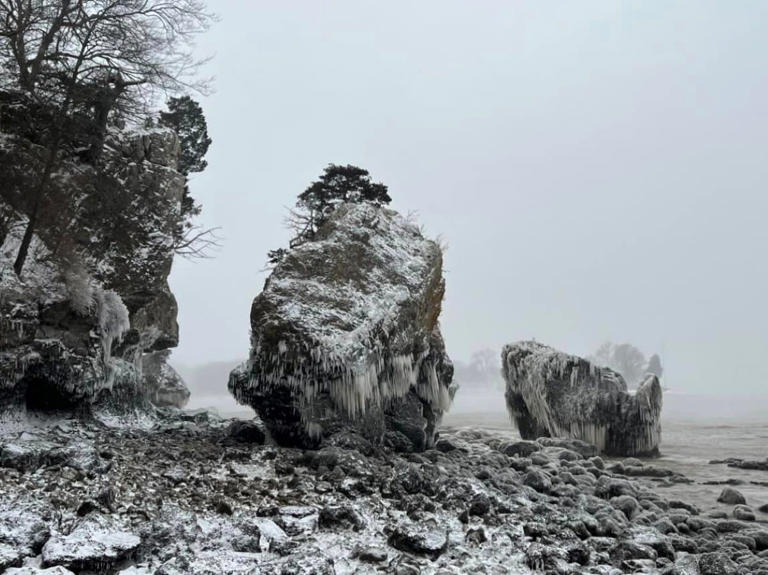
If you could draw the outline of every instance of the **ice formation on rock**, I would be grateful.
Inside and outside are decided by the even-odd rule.
[[[508,410],[524,439],[534,439],[538,437],[563,437],[579,439],[594,444],[607,455],[646,456],[658,455],[661,438],[660,416],[662,405],[662,393],[658,378],[649,374],[634,394],[629,392],[623,377],[611,369],[597,366],[582,358],[560,352],[552,348],[533,341],[526,341],[504,346],[502,352],[502,374],[506,382],[506,398]]]
[[[261,416],[275,439],[286,444],[312,444],[337,429],[342,423],[353,423],[368,436],[379,441],[387,432],[403,434],[417,450],[432,445],[441,415],[451,405],[452,366],[445,351],[438,323],[444,291],[441,248],[435,242],[424,238],[416,226],[391,210],[367,204],[348,204],[340,206],[318,232],[314,240],[291,250],[268,279],[261,294],[255,298],[251,312],[251,353],[248,362],[231,373],[229,389],[240,403],[251,405]]]

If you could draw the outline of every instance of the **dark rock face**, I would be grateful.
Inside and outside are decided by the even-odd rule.
[[[0,417],[23,416],[25,410],[87,412],[95,405],[121,409],[147,408],[150,404],[184,406],[189,394],[179,376],[165,362],[166,350],[178,344],[177,305],[167,281],[173,258],[170,241],[186,181],[175,169],[180,147],[175,133],[160,130],[138,135],[129,132],[111,133],[104,159],[106,170],[115,175],[123,189],[115,196],[134,203],[113,209],[121,225],[109,227],[84,207],[76,226],[84,267],[67,270],[52,264],[47,240],[36,236],[21,280],[9,272],[24,226],[0,236],[0,338]],[[19,214],[25,214],[25,191],[32,185],[36,158],[35,145],[17,137],[0,133],[0,180],[11,184],[0,188],[0,210],[12,208]],[[89,197],[98,198],[102,180],[91,166],[65,162],[62,171],[74,174],[54,185],[94,191]],[[152,232],[169,241],[158,241],[156,249],[144,249],[135,238]]]
[[[453,368],[444,348],[438,322],[444,290],[441,249],[435,242],[425,239],[416,227],[391,210],[364,204],[350,204],[339,207],[310,242],[293,249],[274,270],[251,309],[252,347],[249,361],[232,372],[228,387],[238,401],[255,409],[278,444],[315,447],[324,439],[350,426],[373,443],[387,442],[404,451],[420,451],[433,446],[442,414],[450,406]]]
[[[661,388],[656,376],[648,376],[633,395],[628,393],[626,384],[621,376],[610,369],[596,366],[581,358],[563,353],[536,342],[522,342],[505,346],[502,352],[502,372],[507,385],[506,394],[508,410],[524,439],[547,437],[578,439],[597,446],[602,452],[611,455],[657,456],[661,437],[660,415],[662,403]]]

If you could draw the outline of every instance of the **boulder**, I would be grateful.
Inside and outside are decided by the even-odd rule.
[[[755,521],[756,517],[754,512],[751,508],[746,505],[741,504],[735,506],[733,511],[733,515],[734,519],[742,521]]]
[[[718,502],[733,505],[742,505],[746,504],[746,500],[743,494],[739,491],[731,487],[725,487],[722,491],[717,500]]]
[[[257,444],[261,445],[265,443],[266,438],[266,434],[263,427],[260,422],[253,420],[248,421],[244,420],[234,420],[229,425],[227,429],[227,435],[238,442]]]
[[[507,407],[523,439],[549,437],[575,439],[592,444],[608,455],[627,456],[658,456],[661,437],[660,415],[662,404],[661,388],[657,378],[650,374],[634,393],[630,393],[621,375],[607,368],[597,366],[582,358],[560,352],[552,348],[533,341],[525,341],[505,346],[502,351],[502,371],[506,384]]]
[[[406,523],[398,525],[394,528],[388,539],[389,545],[401,551],[418,555],[422,555],[428,557],[433,560],[437,559],[448,548],[449,540],[449,533],[436,527],[421,525],[410,523]]]
[[[62,566],[77,572],[84,571],[110,572],[122,561],[130,557],[137,549],[141,543],[141,538],[112,523],[109,518],[93,513],[83,518],[68,535],[57,535],[50,538],[42,549],[43,567]]]
[[[277,444],[317,448],[323,439],[352,426],[371,442],[382,443],[385,434],[396,438],[399,451],[422,450],[433,447],[440,419],[451,403],[453,367],[445,351],[438,323],[444,291],[441,249],[436,242],[426,239],[416,226],[393,211],[366,203],[340,205],[317,232],[313,240],[293,248],[275,268],[251,306],[251,351],[249,360],[231,373],[228,388],[238,401],[255,409]]]

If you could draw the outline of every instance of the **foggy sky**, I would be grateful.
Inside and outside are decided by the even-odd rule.
[[[441,323],[450,355],[465,360],[474,350],[530,337],[575,354],[590,354],[602,341],[632,342],[647,354],[659,352],[667,370],[665,385],[684,392],[768,394],[768,226],[768,33],[768,2],[569,2],[329,1],[253,2],[218,0],[209,3],[222,19],[199,43],[199,53],[214,56],[206,71],[215,76],[215,94],[202,100],[213,141],[207,171],[194,177],[190,189],[205,207],[201,224],[222,227],[223,247],[213,261],[177,261],[171,279],[180,307],[181,342],[173,361],[196,363],[247,356],[250,302],[263,286],[266,251],[286,245],[290,234],[283,226],[285,209],[330,162],[359,164],[389,186],[395,210],[417,211],[429,234],[445,239],[447,292]]]

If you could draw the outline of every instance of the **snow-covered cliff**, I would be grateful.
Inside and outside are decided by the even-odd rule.
[[[0,133],[0,178],[9,184],[0,191],[0,210],[14,216],[3,221],[6,225],[0,240],[0,412],[19,415],[26,410],[88,410],[95,404],[133,408],[145,405],[157,394],[153,386],[160,385],[162,364],[148,355],[175,347],[178,343],[177,306],[167,282],[173,259],[173,238],[186,178],[175,170],[179,149],[178,138],[169,130],[115,131],[110,134],[102,165],[98,169],[68,156],[52,180],[51,198],[77,197],[77,202],[46,205],[44,233],[35,235],[21,278],[13,272],[13,263],[27,221],[25,200],[34,181],[40,149],[17,134]],[[174,395],[182,402],[183,392]]]

